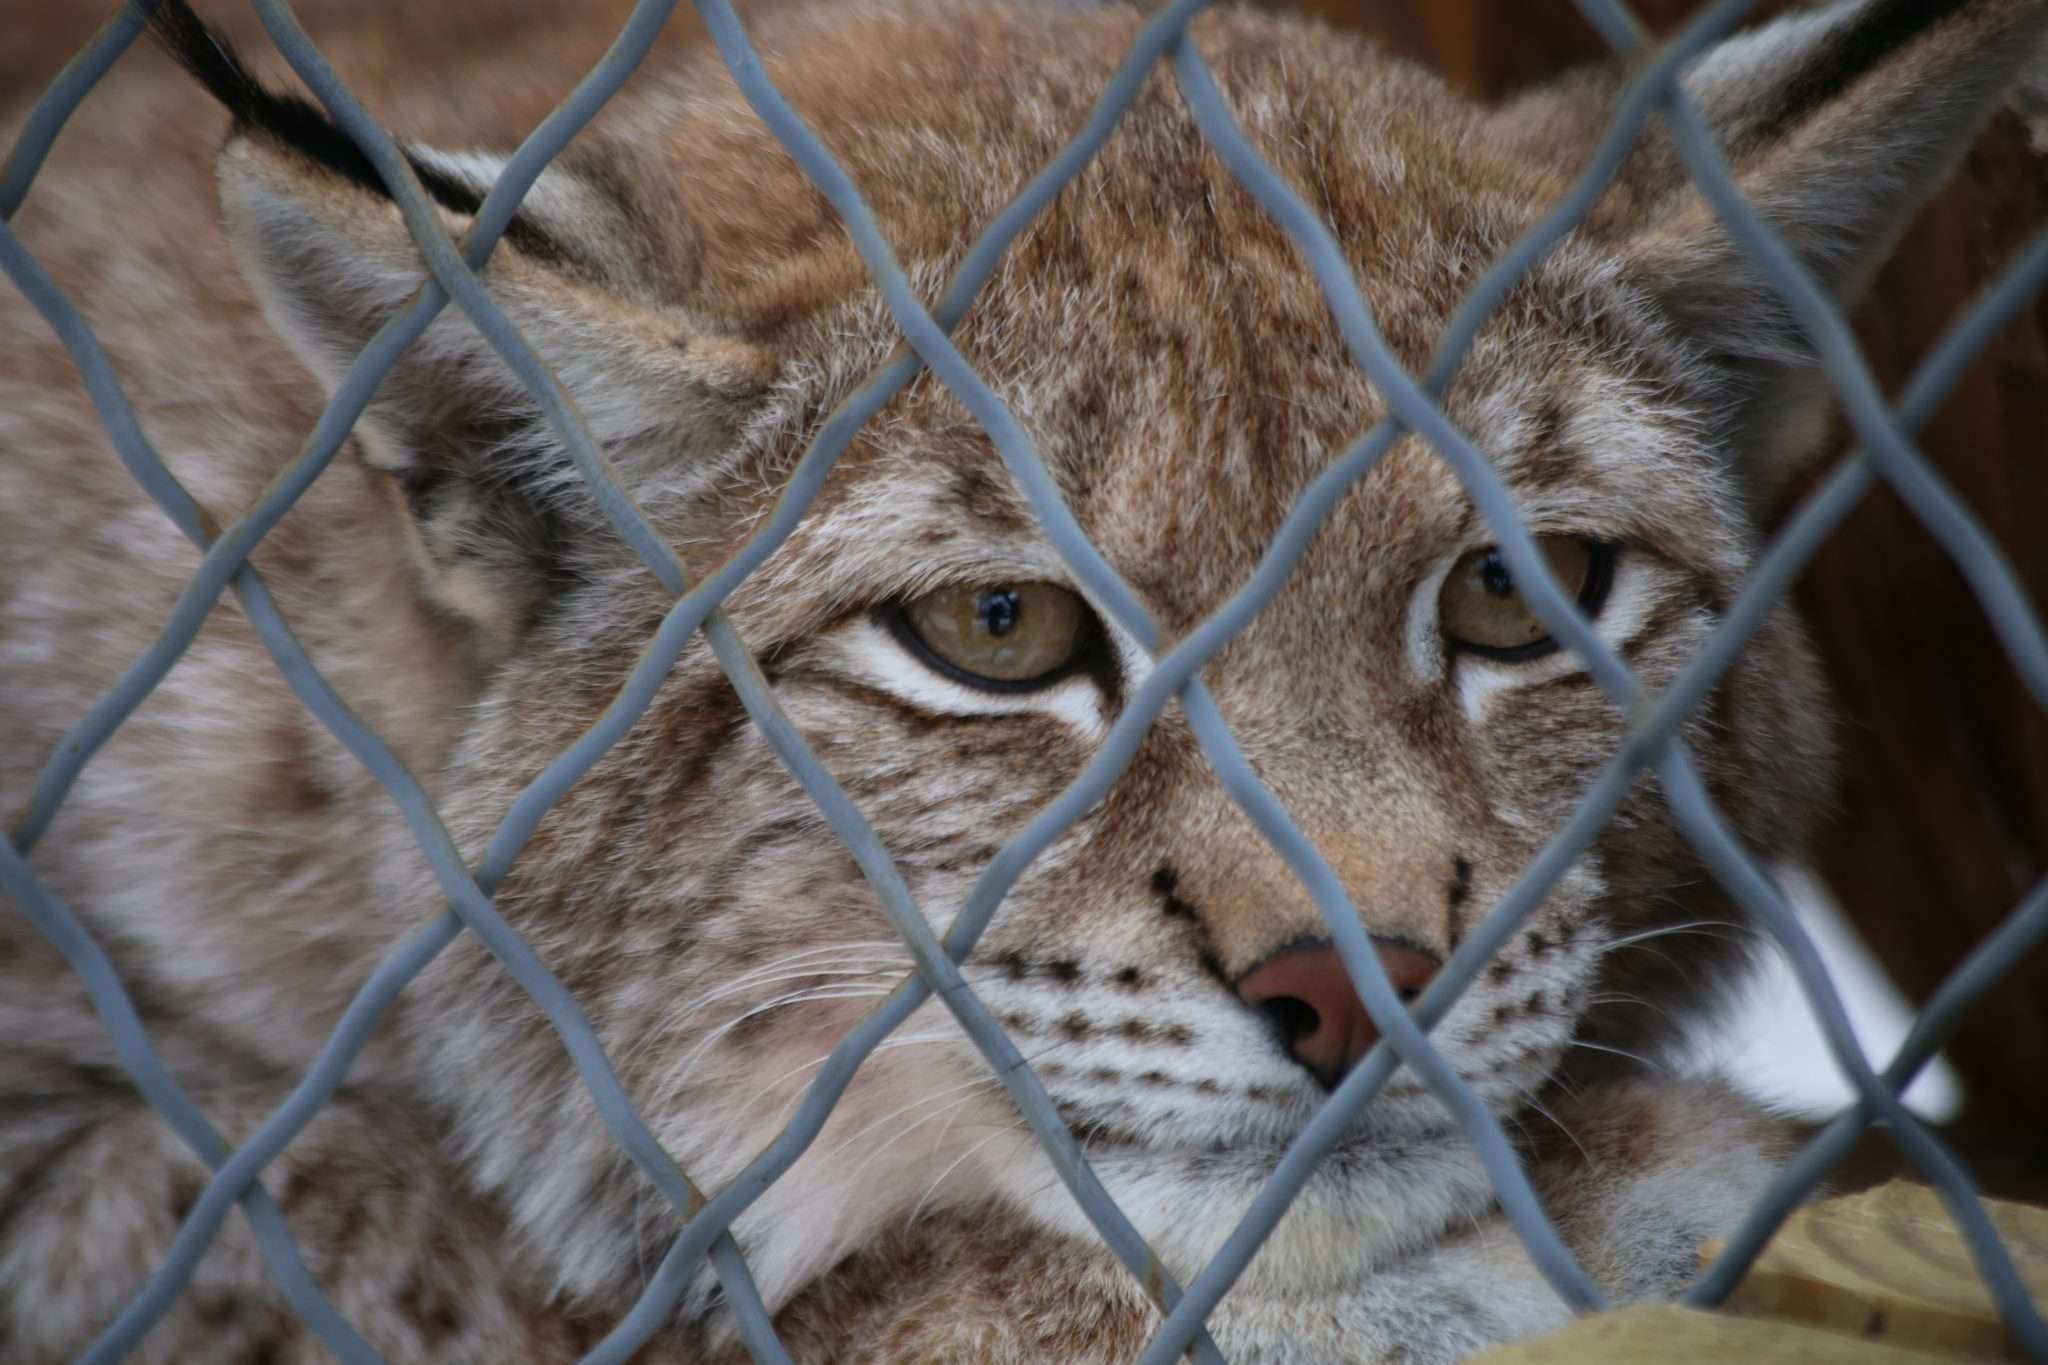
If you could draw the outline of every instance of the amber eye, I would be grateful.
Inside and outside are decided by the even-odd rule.
[[[1052,583],[1033,582],[991,586],[941,589],[903,605],[897,617],[900,631],[939,669],[968,682],[1014,690],[1052,681],[1078,659],[1087,641],[1092,618],[1084,602],[1070,590]]]
[[[1439,620],[1444,636],[1454,646],[1500,659],[1532,658],[1554,647],[1547,629],[1522,598],[1505,559],[1496,546],[1468,552],[1456,562],[1439,593]],[[1589,615],[1596,612],[1606,591],[1611,565],[1612,547],[1577,536],[1537,536],[1536,543],[1565,592]]]

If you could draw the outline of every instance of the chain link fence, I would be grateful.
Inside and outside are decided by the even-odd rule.
[[[1946,1202],[2013,1337],[2030,1357],[2048,1361],[2048,1332],[1956,1157],[1897,1098],[1979,995],[2048,932],[2048,881],[2036,887],[1929,999],[1901,1049],[1880,1072],[1861,1052],[1813,943],[1710,799],[1677,732],[1830,533],[1880,479],[1897,489],[1965,573],[2037,704],[2048,706],[2048,636],[1993,541],[1914,447],[1913,432],[1935,412],[1977,352],[2048,283],[2048,231],[2036,236],[1949,330],[1888,409],[1841,314],[1748,205],[1676,79],[1687,62],[1740,21],[1753,0],[1718,0],[1655,49],[1620,0],[1579,0],[1580,9],[1634,72],[1593,155],[1567,196],[1475,283],[1419,379],[1396,362],[1329,231],[1246,141],[1186,30],[1205,0],[1176,0],[1153,15],[1079,133],[988,225],[933,308],[923,306],[855,185],[772,84],[729,0],[696,0],[699,13],[748,102],[837,211],[909,346],[827,417],[758,532],[718,570],[694,586],[611,472],[561,385],[484,292],[477,275],[542,169],[626,82],[668,20],[676,0],[640,0],[607,54],[511,157],[461,242],[449,238],[402,153],[342,84],[282,0],[252,0],[269,37],[385,182],[432,277],[364,348],[298,453],[240,521],[218,528],[152,450],[97,339],[49,275],[0,222],[0,265],[63,339],[125,465],[204,557],[155,641],[49,758],[26,810],[0,841],[0,887],[79,971],[135,1085],[215,1173],[148,1282],[82,1359],[117,1361],[179,1295],[233,1205],[240,1204],[285,1297],[328,1347],[350,1365],[379,1358],[322,1296],[258,1176],[336,1091],[390,1003],[461,932],[476,933],[552,1021],[612,1133],[685,1221],[635,1306],[583,1360],[622,1362],[655,1334],[708,1257],[755,1360],[788,1360],[729,1227],[809,1146],[864,1059],[935,992],[981,1052],[1106,1244],[1155,1297],[1166,1319],[1140,1361],[1221,1360],[1203,1325],[1321,1159],[1400,1065],[1409,1066],[1462,1121],[1535,1265],[1574,1309],[1599,1309],[1602,1297],[1559,1239],[1498,1124],[1426,1035],[1592,840],[1640,774],[1655,771],[1680,825],[1715,874],[1782,946],[1857,1099],[1813,1138],[1746,1218],[1686,1301],[1711,1306],[1727,1295],[1781,1222],[1873,1124],[1883,1129]],[[986,428],[1064,561],[1092,598],[1156,655],[1158,632],[1133,593],[1082,533],[1020,426],[947,338],[1012,241],[1105,143],[1144,81],[1163,63],[1211,147],[1291,238],[1313,270],[1352,357],[1390,409],[1308,488],[1241,589],[1154,665],[1079,778],[994,859],[943,938],[930,930],[877,836],[790,724],[719,603],[788,537],[859,428],[927,367]],[[1312,894],[1382,1039],[1299,1135],[1218,1255],[1185,1287],[1174,1282],[1109,1196],[1031,1070],[959,969],[1024,868],[1113,784],[1164,707],[1177,699],[1221,781]],[[1573,816],[1408,1010],[1397,997],[1339,880],[1250,769],[1197,674],[1277,591],[1338,499],[1406,432],[1431,442],[1481,511],[1534,611],[1631,719],[1629,737]],[[1515,281],[1586,216],[1653,115],[1662,117],[1693,180],[1809,333],[1860,444],[1792,515],[1707,645],[1672,687],[1648,696],[1553,578],[1494,470],[1436,405],[1476,333]],[[465,865],[420,783],[315,670],[248,557],[330,462],[398,354],[453,302],[527,386],[611,523],[675,601],[638,663],[596,724],[522,791],[476,866]],[[915,960],[916,971],[839,1042],[779,1136],[727,1187],[707,1195],[665,1155],[626,1095],[576,1002],[493,907],[492,897],[545,812],[634,724],[681,651],[701,629],[749,715],[848,846]],[[70,910],[39,883],[26,862],[84,765],[172,667],[225,590],[232,590],[292,689],[399,803],[451,907],[399,946],[363,985],[310,1071],[249,1141],[232,1149],[163,1068],[108,958]],[[0,220],[19,209],[65,120],[148,25],[151,0],[131,0],[48,87],[0,171]]]

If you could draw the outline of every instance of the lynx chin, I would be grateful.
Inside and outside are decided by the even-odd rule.
[[[1304,261],[1206,146],[1164,71],[1090,166],[1016,242],[955,338],[1029,434],[1081,525],[1174,642],[1243,582],[1302,489],[1386,409],[1351,363]],[[965,965],[1125,1213],[1183,1283],[1205,1264],[1324,1097],[1375,1039],[1308,896],[1227,795],[1172,707],[1112,791],[1030,866]],[[1560,826],[1624,738],[1625,718],[1533,616],[1477,511],[1435,452],[1407,437],[1341,501],[1285,589],[1202,674],[1253,766],[1338,873],[1399,988],[1419,990]],[[538,181],[483,274],[491,294],[560,376],[630,491],[694,576],[716,567],[758,526],[819,423],[900,344],[845,231],[707,52],[675,36]],[[727,604],[786,712],[879,833],[922,911],[943,930],[988,862],[1093,756],[1151,658],[1079,588],[966,408],[926,374],[867,424],[797,532]],[[77,115],[14,226],[104,339],[147,434],[219,522],[230,522],[299,445],[357,350],[421,285],[424,266],[367,162],[306,103],[247,17],[215,40],[177,3]],[[719,1190],[777,1134],[832,1045],[911,969],[862,874],[749,719],[700,638],[637,726],[546,817],[496,903],[579,1002],[653,1134],[702,1188]],[[403,356],[340,457],[254,556],[293,628],[332,683],[425,781],[472,862],[517,792],[595,720],[644,649],[669,600],[608,525],[524,391],[453,308]],[[1824,399],[1806,337],[1651,130],[1599,205],[1505,299],[1445,397],[1603,639],[1657,690],[1702,646],[1759,553],[1758,507],[1816,452]],[[84,773],[31,864],[108,950],[176,1079],[232,1142],[282,1102],[373,968],[446,904],[398,808],[295,699],[231,599]],[[337,1098],[264,1174],[316,1282],[387,1362],[567,1362],[605,1335],[643,1288],[681,1220],[614,1142],[539,1009],[469,934],[399,997]],[[1613,1299],[1671,1295],[1779,1166],[1774,1123],[1727,1088],[1658,1065],[1744,958],[1742,926],[1647,781],[1433,1033],[1447,1059],[1505,1124],[1565,1241]],[[1115,1362],[1139,1353],[1159,1315],[1090,1229],[980,1055],[933,1003],[863,1065],[823,1132],[733,1231],[799,1362]],[[1622,73],[1595,68],[1489,108],[1359,41],[1300,20],[1232,10],[1191,30],[1246,134],[1332,228],[1403,363],[1418,371],[1476,275],[1563,194],[1612,112]],[[769,74],[842,160],[927,299],[1014,191],[1072,136],[1136,36],[1137,11],[1006,0],[822,0],[756,17]],[[1799,13],[1716,46],[1684,78],[1756,207],[1824,285],[1851,301],[2035,51],[2048,0],[1865,0]],[[1403,1069],[1324,1162],[1210,1324],[1231,1360],[1442,1363],[1569,1316],[1528,1258],[1451,1114]],[[27,1365],[74,1360],[161,1262],[206,1173],[129,1081],[78,980],[15,908],[0,916],[0,1359]],[[197,556],[122,470],[68,358],[11,290],[0,327],[0,810],[18,809],[62,736],[159,631]],[[450,16],[311,1],[314,37],[405,150],[451,232],[465,229],[504,158],[616,30],[616,7],[543,0]],[[1829,789],[1828,710],[1812,650],[1781,609],[1685,731],[1698,764],[1759,857],[1792,858]],[[236,1216],[132,1361],[325,1361]],[[740,1362],[734,1322],[707,1268],[639,1360]]]

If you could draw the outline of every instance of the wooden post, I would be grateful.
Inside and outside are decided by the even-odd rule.
[[[1936,1193],[1924,1186],[1897,1182],[1800,1210],[1787,1221],[1721,1311],[1709,1313],[1667,1305],[1632,1306],[1579,1319],[1557,1333],[1479,1354],[1470,1365],[1726,1365],[1933,1365],[2025,1359],[1999,1318],[1967,1247]],[[2038,1305],[2048,1310],[2048,1209],[1988,1200],[1986,1210]],[[1712,1242],[1700,1251],[1703,1267],[1721,1252]]]
[[[1934,1191],[1925,1186],[1898,1181],[1797,1211],[1768,1246],[1725,1306],[1727,1311],[1790,1320],[1870,1340],[1977,1359],[2024,1359],[2001,1321],[1959,1229]],[[2037,1304],[2048,1312],[2048,1209],[2000,1201],[1986,1201],[1987,1211]],[[1719,1254],[1719,1244],[1711,1243],[1701,1251],[1704,1262]]]
[[[1466,1365],[1731,1365],[1958,1365],[1955,1358],[1865,1341],[1811,1328],[1694,1310],[1668,1305],[1630,1307],[1578,1319],[1560,1332],[1489,1350],[1469,1358]]]

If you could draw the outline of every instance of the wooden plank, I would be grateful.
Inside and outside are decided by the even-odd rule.
[[[2024,1359],[1999,1318],[1961,1235],[1936,1194],[1925,1186],[1895,1181],[1860,1194],[1834,1199],[1794,1213],[1726,1304],[1727,1311],[1790,1320],[1915,1349],[1981,1359]],[[1986,1208],[2037,1304],[2048,1310],[2048,1209],[1987,1199]],[[1720,1252],[1718,1242],[1702,1248],[1703,1262]]]
[[[1738,1361],[1743,1365],[1956,1365],[1955,1358],[1876,1343],[1799,1325],[1688,1309],[1672,1305],[1633,1306],[1578,1319],[1562,1331],[1483,1352],[1470,1358],[1466,1365],[1723,1365]]]

